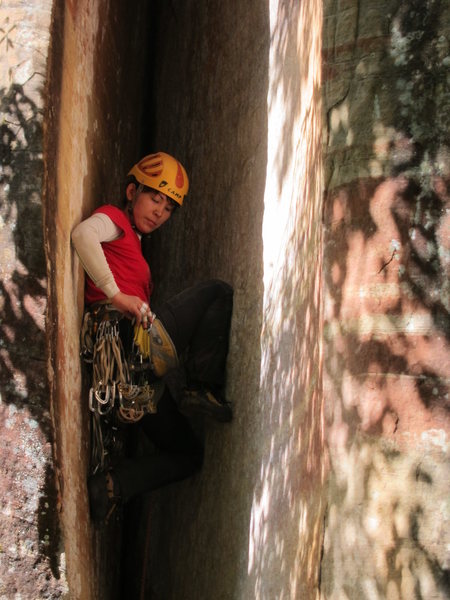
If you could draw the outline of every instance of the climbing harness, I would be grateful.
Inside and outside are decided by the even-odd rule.
[[[164,382],[151,376],[152,371],[157,377],[161,377],[168,371],[178,365],[178,358],[173,342],[159,319],[153,318],[145,329],[140,325],[134,327],[134,334],[130,351],[126,352],[121,338],[119,322],[124,315],[108,304],[98,304],[85,311],[81,332],[81,355],[84,361],[92,366],[92,378],[89,393],[89,408],[92,416],[91,423],[91,472],[106,468],[111,457],[112,449],[116,445],[120,423],[136,423],[146,415],[157,412],[157,404],[164,391]]]

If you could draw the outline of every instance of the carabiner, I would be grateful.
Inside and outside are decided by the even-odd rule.
[[[95,391],[95,396],[97,400],[100,404],[105,405],[109,403],[110,395],[110,386],[108,385],[105,386],[104,397],[103,399],[102,394],[101,396],[102,392],[99,388],[103,385],[101,381],[99,382],[99,386]]]

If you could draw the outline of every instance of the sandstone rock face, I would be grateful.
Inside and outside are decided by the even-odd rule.
[[[46,372],[45,349],[46,271],[44,254],[42,221],[42,202],[43,160],[42,133],[44,100],[43,89],[46,79],[46,62],[49,41],[51,2],[6,2],[0,5],[0,108],[1,113],[0,222],[0,437],[0,493],[1,497],[0,526],[0,597],[5,598],[58,598],[67,591],[63,550],[60,541],[52,450],[49,395]]]
[[[119,570],[115,559],[120,553],[120,543],[92,530],[89,518],[86,485],[89,456],[89,415],[87,390],[82,386],[83,374],[79,353],[79,334],[83,305],[84,274],[73,252],[70,241],[71,231],[78,222],[89,215],[95,207],[105,202],[120,203],[122,191],[120,185],[130,166],[138,158],[139,134],[145,85],[143,75],[146,56],[146,42],[144,34],[147,30],[146,3],[134,1],[123,3],[82,0],[57,5],[53,22],[51,62],[49,72],[45,146],[46,166],[45,218],[44,223],[49,274],[48,278],[50,371],[49,377],[55,429],[55,452],[57,459],[62,508],[61,520],[63,528],[68,581],[71,597],[83,599],[119,597]]]
[[[232,425],[205,424],[206,462],[197,478],[160,494],[159,505],[151,504],[149,586],[156,598],[315,598],[318,585],[324,504],[324,441],[321,412],[321,229],[322,210],[320,122],[322,2],[231,2],[223,3],[178,3],[174,11],[162,1],[155,77],[156,145],[179,153],[191,176],[191,191],[183,207],[149,251],[159,298],[195,281],[218,276],[232,283],[235,293],[227,392],[236,413]]]
[[[450,10],[445,0],[347,0],[190,2],[83,0],[51,3],[4,0],[0,5],[1,199],[0,212],[0,386],[1,440],[0,597],[93,599],[146,596],[163,600],[183,598],[329,600],[448,598],[449,452],[449,203],[448,86]],[[70,244],[71,228],[103,201],[120,201],[120,180],[139,155],[160,149],[177,155],[190,172],[191,188],[185,205],[146,246],[156,286],[154,303],[200,279],[223,278],[236,289],[226,390],[236,413],[232,424],[193,422],[205,442],[205,462],[201,473],[130,507],[136,528],[127,531],[127,581],[120,591],[120,531],[93,532],[88,516],[85,479],[88,466],[88,412],[78,345],[83,275]],[[45,336],[50,360],[46,371]]]
[[[108,562],[117,551],[114,543],[110,554],[93,538],[88,517],[86,487],[88,448],[87,402],[81,391],[81,371],[78,350],[79,328],[82,305],[82,276],[70,246],[70,232],[75,224],[101,202],[120,199],[119,184],[127,167],[136,159],[143,97],[130,92],[143,79],[145,3],[73,2],[8,2],[0,3],[0,39],[1,164],[0,248],[1,372],[1,448],[0,596],[6,598],[57,598],[69,593],[71,598],[110,597],[117,582],[117,569]],[[48,339],[49,361],[46,365],[46,335]]]
[[[449,482],[449,291],[449,91],[448,70],[450,10],[446,2],[325,2],[324,35],[325,245],[325,369],[324,390],[331,471],[322,572],[322,590],[325,598],[448,598]]]

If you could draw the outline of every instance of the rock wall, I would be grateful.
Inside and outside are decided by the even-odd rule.
[[[324,389],[331,468],[322,571],[322,590],[325,598],[434,598],[445,599],[449,593],[449,439],[449,246],[449,35],[449,3],[437,1],[325,1],[324,36],[325,252],[325,366]]]
[[[39,3],[9,0],[0,5],[1,124],[0,289],[1,436],[0,596],[111,598],[144,594],[155,599],[204,598],[401,599],[448,598],[448,429],[449,199],[448,84],[450,12],[445,0],[330,0],[250,2],[116,2],[87,0]],[[202,278],[221,277],[236,289],[226,390],[236,413],[232,424],[193,422],[206,447],[205,466],[196,477],[148,496],[138,509],[127,542],[131,557],[126,592],[120,590],[117,557],[121,532],[93,533],[87,513],[88,418],[78,352],[78,334],[82,308],[82,272],[69,244],[72,227],[102,201],[118,201],[121,177],[139,154],[159,149],[178,155],[190,173],[191,191],[185,205],[147,247],[156,285],[155,302]],[[44,359],[47,334],[48,372]]]
[[[67,591],[63,550],[60,540],[52,449],[50,409],[45,357],[45,318],[47,287],[42,224],[42,185],[44,172],[42,139],[44,96],[52,1],[31,2],[3,1],[0,6],[0,163],[0,437],[2,441],[0,455],[0,597],[5,598],[58,598]]]
[[[47,327],[49,351],[49,377],[55,434],[55,451],[62,510],[61,514],[70,598],[84,599],[118,597],[120,572],[117,562],[120,551],[120,530],[112,532],[94,532],[89,519],[86,484],[89,455],[88,401],[79,354],[79,332],[83,307],[83,272],[71,248],[70,235],[73,227],[102,202],[120,202],[122,190],[120,184],[138,154],[143,96],[135,92],[144,81],[146,17],[146,2],[117,3],[106,1],[83,0],[76,2],[56,2],[52,36],[52,47],[48,76],[45,151],[46,162],[45,203],[45,234],[48,269],[48,287],[49,309]]]
[[[226,392],[235,409],[233,424],[201,423],[206,455],[200,475],[150,498],[148,592],[153,598],[316,598],[318,584],[323,514],[323,434],[321,408],[321,256],[320,64],[321,2],[255,2],[200,3],[190,2],[160,3],[158,57],[155,75],[156,126],[154,148],[167,148],[181,157],[191,175],[191,190],[184,207],[153,242],[149,256],[159,298],[198,280],[214,277],[225,278],[236,289]]]

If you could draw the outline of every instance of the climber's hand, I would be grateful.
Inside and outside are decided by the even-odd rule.
[[[120,311],[124,313],[129,319],[136,319],[136,324],[138,325],[142,323],[143,327],[147,328],[152,318],[152,314],[148,303],[142,301],[139,297],[128,295],[119,291],[111,300],[111,304]]]

